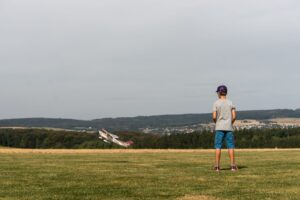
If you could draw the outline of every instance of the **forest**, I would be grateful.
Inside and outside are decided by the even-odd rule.
[[[20,148],[34,148],[47,149],[45,148],[56,149],[68,148],[72,149],[87,148],[96,149],[117,148],[121,148],[116,145],[105,143],[98,139],[98,135],[96,132],[92,133],[80,132],[48,130],[44,129],[0,129],[0,146]],[[132,140],[135,144],[130,148],[135,148],[139,149],[143,148],[166,149],[170,148],[179,149],[208,149],[213,148],[214,142],[214,133],[207,131],[197,132],[182,134],[174,134],[168,135],[150,134],[128,131],[119,131],[113,133],[119,136],[121,140]],[[291,128],[287,129],[258,129],[242,130],[234,132],[235,138],[236,148],[300,148],[300,128]]]

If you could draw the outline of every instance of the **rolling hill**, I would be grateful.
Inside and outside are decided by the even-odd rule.
[[[0,120],[0,127],[48,127],[68,129],[78,129],[91,127],[93,129],[98,129],[104,127],[113,131],[124,130],[138,130],[142,128],[153,127],[161,128],[163,127],[182,126],[195,124],[202,123],[207,123],[211,122],[211,113],[206,113],[202,114],[189,114],[167,115],[145,116],[130,117],[110,118],[106,118],[90,120],[77,120],[73,119],[51,118],[33,118],[11,119],[6,119]],[[238,113],[238,119],[242,120],[245,119],[250,119],[261,120],[277,118],[300,118],[300,109],[293,110],[291,109],[278,109],[274,110],[262,110],[240,111]]]

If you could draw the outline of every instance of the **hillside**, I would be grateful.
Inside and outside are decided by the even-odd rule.
[[[0,120],[0,126],[3,127],[19,126],[24,127],[51,127],[67,129],[86,129],[90,127],[93,129],[106,128],[112,131],[125,130],[137,130],[148,127],[153,128],[172,127],[189,125],[203,123],[207,123],[211,122],[211,113],[205,113],[203,114],[188,114],[168,115],[146,116],[131,117],[111,118],[107,118],[91,120],[60,119],[60,118],[52,119],[54,118],[35,118],[13,119],[8,119]],[[238,119],[242,120],[245,119],[263,120],[277,118],[300,118],[300,109],[295,110],[287,109],[277,109],[275,110],[263,110],[241,111],[238,112]]]

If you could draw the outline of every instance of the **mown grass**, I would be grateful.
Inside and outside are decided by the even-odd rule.
[[[299,199],[300,193],[300,150],[292,151],[277,151],[237,152],[237,160],[240,167],[239,171],[235,173],[228,170],[228,158],[227,153],[223,152],[222,163],[222,171],[218,174],[212,170],[214,154],[208,151],[198,152],[154,152],[134,153],[130,152],[108,153],[66,154],[62,153],[54,154],[32,153],[0,153],[0,199],[14,200],[41,199],[81,200],[90,199],[122,199],[126,200],[166,199],[241,199],[245,200],[262,199]]]

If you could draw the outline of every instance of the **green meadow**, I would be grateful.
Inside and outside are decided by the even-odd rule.
[[[236,153],[239,172],[233,172],[229,171],[229,157],[224,149],[222,156],[222,169],[220,173],[216,173],[212,169],[214,162],[214,151],[168,151],[162,150],[145,152],[137,150],[112,152],[106,151],[93,153],[61,152],[24,152],[20,151],[15,152],[8,149],[0,152],[0,200],[7,200],[90,200],[94,199],[105,200],[113,200],[117,199],[128,200],[142,200],[159,199],[192,200],[235,199],[250,200],[257,199],[261,200],[266,199],[300,199],[300,150],[275,150],[253,151],[240,151]]]

